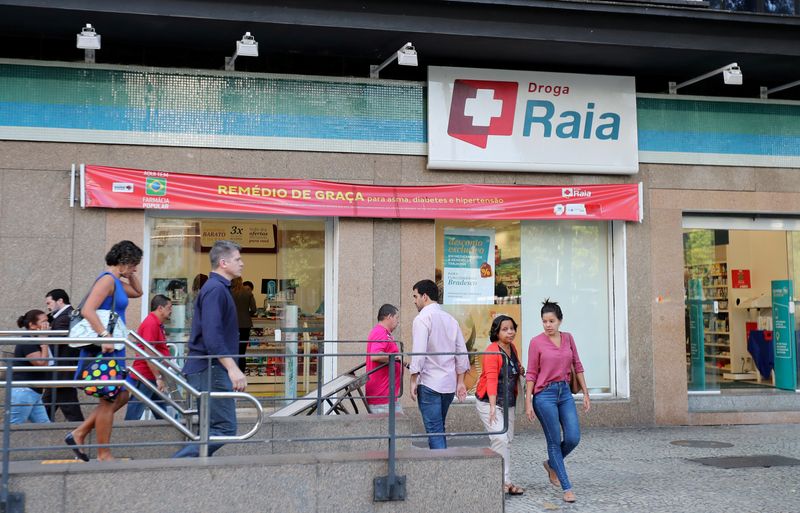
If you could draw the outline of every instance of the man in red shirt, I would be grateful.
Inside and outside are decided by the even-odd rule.
[[[376,370],[370,374],[366,387],[367,402],[372,413],[388,413],[390,389],[388,364],[389,358],[388,353],[398,353],[399,349],[394,340],[392,333],[399,323],[399,313],[397,308],[390,304],[385,304],[378,310],[378,322],[368,336],[367,353],[371,353],[366,358],[366,369],[367,373],[383,365],[383,367]],[[402,377],[402,364],[399,354],[395,359],[395,397],[399,394]],[[396,413],[403,413],[398,397],[396,401]]]
[[[169,320],[172,312],[172,302],[165,296],[160,294],[153,297],[150,306],[151,311],[138,328],[137,333],[145,340],[149,342],[161,355],[170,356],[170,352],[166,342],[164,323]],[[157,386],[162,392],[166,390],[160,371],[151,361],[137,358],[134,362],[133,367],[141,376]],[[125,420],[140,420],[146,406],[132,395],[128,403]],[[156,393],[141,382],[132,372],[128,378],[129,385],[134,387],[152,399],[157,397]],[[164,408],[163,402],[158,402]],[[140,343],[139,347],[143,347]]]

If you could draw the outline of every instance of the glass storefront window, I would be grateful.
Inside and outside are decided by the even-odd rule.
[[[296,349],[299,354],[314,354],[318,348],[312,341],[325,339],[325,256],[326,222],[322,220],[207,218],[180,218],[154,217],[149,219],[150,232],[148,286],[149,299],[159,293],[167,295],[173,300],[173,316],[167,328],[169,341],[175,342],[181,357],[189,334],[193,312],[192,303],[200,286],[210,271],[209,250],[215,239],[230,239],[240,243],[245,267],[242,279],[252,282],[257,311],[253,319],[246,355],[247,392],[267,396],[300,395],[316,388],[316,360],[309,358],[286,358],[278,356]],[[276,329],[281,329],[283,342],[276,342]]]
[[[542,331],[540,315],[541,302],[546,298],[559,302],[564,312],[563,330],[573,333],[585,367],[588,386],[593,392],[608,393],[618,392],[615,382],[617,372],[612,294],[613,256],[610,223],[569,221],[460,221],[444,220],[436,222],[436,278],[443,307],[459,321],[470,351],[483,351],[489,345],[488,334],[492,320],[496,315],[505,314],[514,318],[520,326],[515,343],[520,354],[525,360],[530,339]],[[475,358],[466,383],[471,393],[481,372],[479,359]]]
[[[797,359],[798,339],[797,321],[793,306],[800,275],[800,227],[797,222],[775,219],[753,219],[684,217],[684,264],[686,347],[686,364],[689,391],[715,391],[729,389],[769,389],[773,387],[796,390],[798,367]]]

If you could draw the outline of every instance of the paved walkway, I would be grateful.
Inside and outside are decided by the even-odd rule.
[[[582,434],[581,444],[567,460],[567,468],[579,502],[568,504],[562,501],[560,491],[550,485],[542,465],[545,455],[545,442],[542,434],[527,427],[515,439],[512,445],[512,480],[527,490],[523,496],[507,498],[505,505],[508,513],[560,511],[571,512],[622,512],[631,511],[653,513],[667,512],[728,513],[800,513],[800,466],[782,466],[726,469],[703,465],[689,460],[695,458],[730,456],[777,455],[800,460],[800,425],[762,425],[748,426],[638,428],[587,428]],[[670,443],[678,440],[698,440],[731,443],[731,448],[700,448],[680,446]]]

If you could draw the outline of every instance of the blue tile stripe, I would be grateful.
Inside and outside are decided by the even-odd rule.
[[[638,132],[639,151],[647,151],[689,153],[737,154],[748,155],[783,156],[800,156],[800,139],[796,136],[765,135],[721,133],[664,131],[640,130]]]
[[[428,137],[425,89],[422,84],[348,79],[313,80],[300,77],[227,75],[216,73],[182,72],[107,66],[83,69],[80,65],[0,61],[0,137],[12,140],[43,140],[84,142],[81,132],[104,144],[136,144],[185,145],[188,137],[212,147],[307,149],[309,145],[321,151],[354,151],[372,153],[425,154]],[[644,94],[637,97],[639,152],[665,162],[679,157],[681,162],[722,163],[742,155],[742,165],[757,162],[782,166],[800,156],[800,102],[760,101],[737,101]]]
[[[362,117],[331,117],[292,115],[250,114],[233,112],[179,111],[127,108],[92,105],[61,105],[0,102],[0,126],[34,127],[167,133],[186,133],[208,135],[317,138],[322,139],[365,140],[426,143],[426,134],[423,124],[417,120],[387,119],[374,119]]]

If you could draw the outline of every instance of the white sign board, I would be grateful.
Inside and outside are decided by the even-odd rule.
[[[428,100],[428,168],[509,171],[541,171],[566,173],[634,174],[638,172],[638,152],[635,83],[633,77],[628,77],[441,67],[429,67]]]

